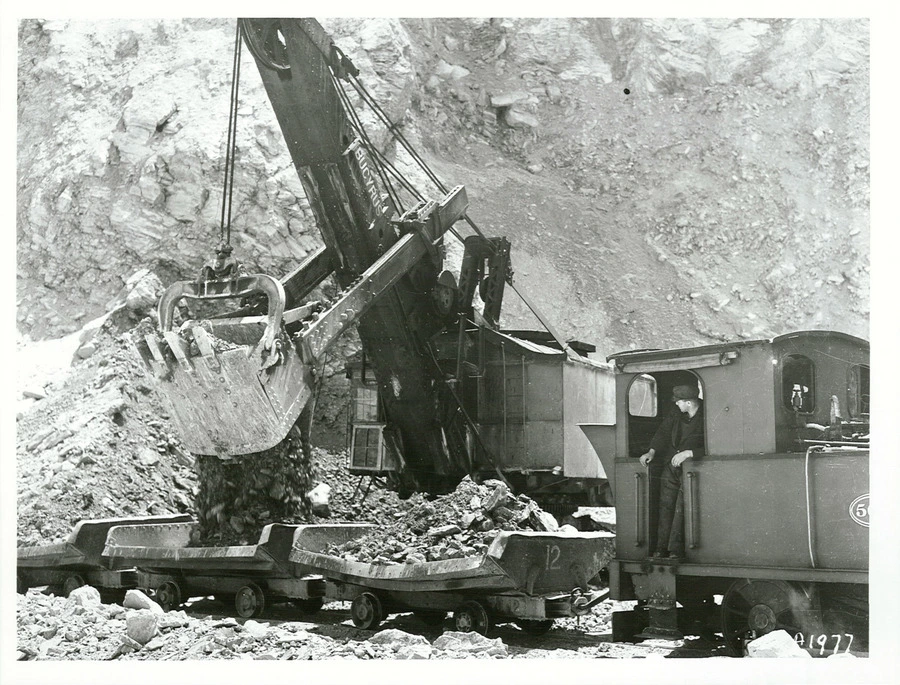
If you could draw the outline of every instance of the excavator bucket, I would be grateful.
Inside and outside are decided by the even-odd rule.
[[[218,279],[176,282],[166,290],[158,305],[160,332],[148,334],[136,342],[139,353],[157,380],[163,401],[186,447],[193,453],[224,457],[252,454],[275,446],[284,439],[312,394],[313,372],[285,331],[283,324],[285,296],[282,284],[272,277],[262,274]],[[181,299],[200,301],[253,298],[260,295],[268,296],[268,313],[264,316],[245,316],[189,320],[173,331],[174,309]]]

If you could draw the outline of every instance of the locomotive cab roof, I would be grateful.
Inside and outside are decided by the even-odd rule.
[[[616,368],[621,371],[631,370],[636,371],[653,366],[658,362],[664,365],[665,362],[680,362],[679,365],[700,367],[726,364],[739,355],[742,348],[754,347],[767,344],[777,345],[788,344],[793,341],[801,342],[823,342],[828,339],[845,341],[868,350],[869,342],[861,338],[842,332],[826,330],[804,330],[785,334],[771,338],[728,342],[700,346],[666,349],[647,349],[617,352],[607,357],[607,361],[615,364]]]

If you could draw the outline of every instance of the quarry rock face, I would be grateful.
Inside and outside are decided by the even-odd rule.
[[[446,185],[467,184],[473,214],[492,232],[511,237],[518,284],[546,311],[561,297],[573,296],[578,309],[556,324],[563,335],[596,341],[604,351],[658,345],[667,317],[691,322],[673,345],[777,334],[793,329],[831,327],[865,337],[868,325],[868,26],[865,20],[504,18],[399,20],[344,18],[321,21],[360,70],[363,83],[411,142],[436,164]],[[220,226],[235,23],[226,19],[172,20],[26,20],[19,27],[17,242],[19,331],[33,339],[59,337],[97,316],[135,273],[148,268],[166,284],[196,275],[223,236]],[[251,270],[283,276],[322,242],[251,56],[243,51],[231,239],[236,255]],[[416,184],[437,195],[368,109],[359,111],[373,138]],[[526,307],[509,297],[503,324],[515,328],[529,318]],[[799,264],[795,277],[765,279],[782,261]],[[131,303],[158,292],[144,285],[133,294]],[[705,283],[703,297],[688,298],[698,280]],[[627,283],[628,297],[610,297]]]

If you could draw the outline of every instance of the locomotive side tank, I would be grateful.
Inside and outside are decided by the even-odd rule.
[[[740,654],[747,640],[783,627],[802,645],[826,652],[865,649],[867,626],[869,455],[869,346],[866,341],[837,332],[804,331],[764,340],[720,344],[687,349],[626,352],[609,357],[616,367],[617,425],[582,425],[610,477],[617,510],[617,551],[609,570],[612,598],[640,600],[636,611],[614,617],[614,639],[659,635],[676,637],[697,623],[723,633],[730,653]],[[703,402],[705,455],[685,461],[682,470],[685,551],[682,559],[655,559],[660,459],[642,467],[638,458],[646,452],[656,429],[671,408],[673,387],[696,384]]]

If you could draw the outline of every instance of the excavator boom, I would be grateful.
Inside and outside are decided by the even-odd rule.
[[[395,445],[402,446],[406,490],[450,490],[465,471],[458,455],[451,454],[439,419],[434,387],[443,381],[440,369],[427,352],[428,341],[446,325],[445,313],[437,311],[432,293],[442,267],[442,236],[468,210],[465,189],[457,186],[438,201],[420,201],[395,219],[398,209],[379,181],[362,132],[349,118],[340,80],[357,72],[313,19],[241,19],[241,34],[254,58],[325,245],[282,281],[228,267],[225,254],[196,281],[173,284],[160,300],[160,334],[147,335],[137,347],[164,387],[163,395],[187,447],[194,453],[227,457],[259,453],[283,441],[313,393],[314,369],[335,339],[354,324],[378,384]],[[174,330],[174,308],[183,300],[202,303],[229,298],[241,301],[243,308],[228,317],[191,318]],[[300,301],[330,273],[343,291],[328,308],[312,308]],[[260,315],[246,302],[266,297],[267,315]]]

